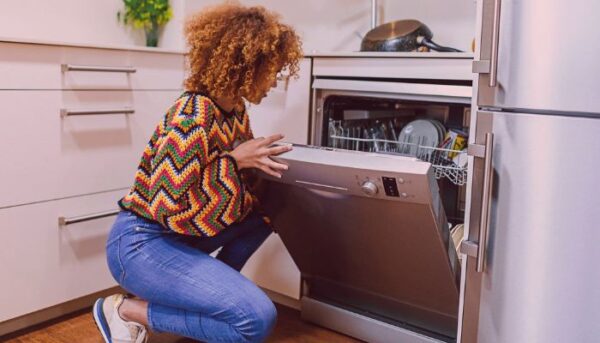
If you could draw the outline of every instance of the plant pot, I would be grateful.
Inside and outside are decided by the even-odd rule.
[[[158,24],[153,23],[149,28],[145,28],[146,46],[151,47],[157,47],[158,45],[159,33],[159,28]]]

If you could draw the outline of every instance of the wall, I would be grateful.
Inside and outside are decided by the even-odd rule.
[[[284,20],[294,26],[303,38],[305,52],[320,51],[355,51],[359,50],[361,39],[358,35],[363,35],[370,29],[371,1],[364,0],[241,0],[242,4],[253,5],[262,5],[281,14]],[[418,19],[427,24],[434,33],[434,40],[439,44],[451,46],[468,51],[475,34],[475,0],[379,0],[380,10],[380,23],[394,20],[411,18]],[[220,0],[186,0],[185,5],[186,14],[199,10],[208,5],[220,3]]]
[[[122,0],[56,0],[50,1],[28,0],[3,2],[4,7],[0,13],[0,37],[46,40],[74,43],[110,45],[144,45],[143,34],[123,26],[116,21],[116,12],[123,7]],[[280,13],[286,22],[294,26],[303,37],[305,51],[357,51],[360,45],[360,35],[364,35],[370,28],[370,0],[240,0],[246,5],[262,5]],[[433,30],[435,42],[467,50],[475,32],[475,0],[380,0],[380,23],[403,18],[414,18],[423,21]],[[185,16],[208,5],[219,3],[221,0],[170,0],[174,10],[174,17],[166,26],[159,46],[167,48],[185,48],[181,33]]]
[[[31,0],[20,0],[16,1],[2,1],[3,8],[0,12],[0,37],[28,39],[98,45],[145,45],[144,34],[139,30],[133,30],[117,22],[116,13],[123,8],[123,0],[53,0],[49,1]],[[165,26],[159,45],[165,48],[182,48],[181,32],[184,9],[184,0],[170,0],[174,13],[173,19]]]

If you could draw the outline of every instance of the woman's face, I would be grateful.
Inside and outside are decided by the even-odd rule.
[[[259,97],[258,102],[259,103],[267,96],[271,89],[277,87],[277,80],[280,73],[277,73],[273,74],[263,78],[263,82],[259,85],[257,85]]]
[[[281,73],[279,72],[272,75],[267,79],[266,86],[265,86],[263,98],[267,96],[271,89],[277,87],[278,79],[279,78]]]

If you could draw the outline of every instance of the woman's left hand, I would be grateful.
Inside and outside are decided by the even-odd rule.
[[[287,165],[276,162],[271,159],[270,156],[275,156],[292,150],[292,146],[286,145],[272,146],[274,142],[281,140],[285,136],[278,134],[264,138],[262,137],[246,141],[235,148],[230,154],[236,161],[239,169],[252,168],[256,168],[261,170],[269,175],[280,178],[281,176],[281,172],[288,169]]]

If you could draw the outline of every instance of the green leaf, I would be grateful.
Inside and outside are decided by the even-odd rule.
[[[173,12],[168,0],[123,0],[124,6],[124,11],[117,11],[117,20],[127,25],[131,24],[134,28],[147,28],[156,25],[162,26],[168,22],[173,17]]]

